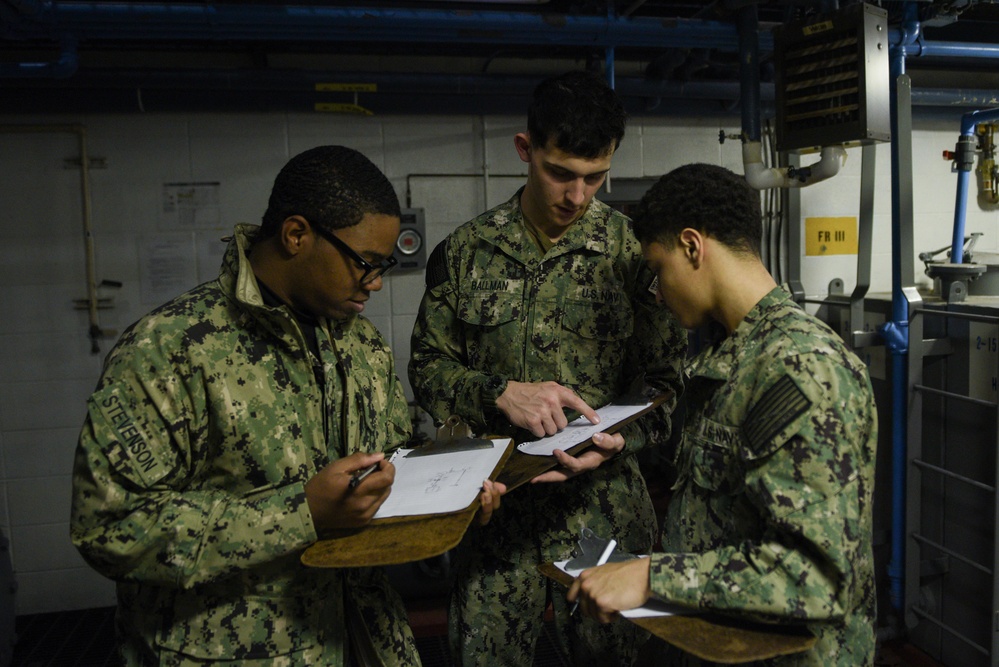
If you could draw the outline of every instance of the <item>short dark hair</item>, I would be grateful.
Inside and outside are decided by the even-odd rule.
[[[759,192],[751,187],[743,177],[725,168],[709,164],[697,163],[679,167],[661,177],[645,194],[632,215],[634,232],[642,243],[657,241],[673,247],[680,232],[685,228],[690,227],[715,239],[736,252],[749,253],[759,257],[762,239],[762,224]]]
[[[612,88],[599,75],[586,71],[574,71],[546,79],[535,88],[531,105],[528,111],[528,131],[533,145],[544,148],[551,141],[555,147],[571,155],[586,158],[596,158],[617,150],[624,135],[627,115],[620,100]]]
[[[302,215],[311,225],[327,230],[350,227],[360,223],[366,214],[381,214],[400,217],[401,213],[398,197],[391,183],[378,167],[358,151],[342,146],[321,146],[302,152],[294,157],[281,169],[274,182],[267,209],[262,220],[261,237],[265,238],[275,235],[284,220],[293,215]]]

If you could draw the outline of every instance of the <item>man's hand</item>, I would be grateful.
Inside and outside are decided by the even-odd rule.
[[[639,558],[622,562],[612,563],[585,570],[574,581],[567,594],[567,599],[571,604],[578,599],[582,613],[603,623],[608,623],[614,620],[620,611],[629,610],[644,605],[650,597],[649,580],[650,558]]]
[[[317,533],[321,535],[331,530],[362,527],[367,524],[390,493],[395,473],[395,467],[385,459],[383,452],[373,453],[356,453],[327,465],[305,484],[306,497]],[[354,489],[349,487],[351,476],[376,463],[379,469],[364,478]]]
[[[502,395],[496,401],[496,405],[513,425],[526,429],[539,438],[548,435],[553,435],[566,426],[568,422],[562,408],[568,408],[578,412],[589,420],[591,424],[599,424],[599,416],[586,402],[570,389],[552,381],[537,383],[524,383],[510,380]]]
[[[501,502],[501,496],[506,493],[507,487],[503,484],[489,480],[485,480],[483,484],[482,491],[479,497],[480,503],[480,508],[477,514],[477,520],[479,525],[486,525],[490,520],[494,512],[500,508]]]
[[[551,482],[562,482],[586,471],[595,469],[618,453],[623,450],[625,443],[623,436],[619,434],[596,433],[592,438],[595,446],[588,449],[575,458],[561,450],[555,450],[553,454],[563,468],[548,471],[532,479],[532,483]]]

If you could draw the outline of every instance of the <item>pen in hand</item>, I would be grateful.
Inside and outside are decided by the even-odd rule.
[[[596,567],[606,564],[616,546],[616,540],[610,539],[598,560],[595,566]],[[577,600],[570,611],[570,617],[576,613],[579,605],[578,597]]]
[[[379,467],[379,461],[369,466],[354,472],[351,477],[348,485],[350,489],[355,489],[367,476],[376,471]]]

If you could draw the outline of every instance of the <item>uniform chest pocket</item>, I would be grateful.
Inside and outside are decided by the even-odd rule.
[[[623,369],[626,360],[627,346],[634,328],[632,311],[628,302],[586,301],[566,300],[563,309],[561,329],[548,326],[546,330],[533,332],[536,341],[547,335],[557,341],[560,347],[559,362],[559,379],[564,383],[579,390],[587,389],[607,393],[620,385],[622,374],[630,375],[639,369]]]
[[[634,317],[630,304],[624,299],[612,302],[606,301],[594,301],[566,300],[562,322],[563,328],[569,330],[582,338],[600,341],[620,341],[628,339],[632,334],[634,327]]]
[[[457,307],[457,316],[464,323],[477,327],[497,327],[520,319],[522,314],[521,309],[521,300],[519,296],[493,293],[470,293],[459,296]]]
[[[689,465],[689,475],[692,482],[704,490],[720,493],[728,493],[736,489],[736,485],[738,460],[733,451],[701,437],[688,437],[690,446]]]

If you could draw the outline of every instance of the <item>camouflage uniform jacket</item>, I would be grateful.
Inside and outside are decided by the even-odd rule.
[[[664,553],[652,555],[651,590],[662,599],[698,608],[750,615],[764,621],[801,622],[820,638],[814,650],[765,664],[853,667],[872,664],[874,656],[875,592],[872,547],[872,499],[878,420],[867,368],[824,323],[803,312],[782,289],[776,288],[763,298],[730,336],[695,359],[688,371],[689,408],[683,443],[677,455],[678,475],[663,538]]]
[[[687,336],[666,309],[658,306],[648,287],[652,279],[626,217],[597,200],[543,257],[524,227],[519,191],[513,198],[458,228],[434,250],[427,268],[427,288],[413,333],[410,378],[418,401],[437,422],[457,413],[479,433],[510,435],[519,441],[535,439],[529,432],[513,428],[494,404],[507,379],[525,382],[557,381],[575,391],[595,409],[619,397],[644,370],[646,384],[659,391],[681,393],[680,366]],[[512,492],[501,510],[483,530],[475,543],[509,562],[565,559],[572,550],[583,524],[605,537],[614,536],[625,550],[649,550],[656,531],[654,512],[634,456],[625,455],[561,484],[528,485]],[[675,400],[623,430],[629,455],[647,442],[666,442]]]
[[[419,658],[396,660],[409,629],[391,610],[392,594],[380,571],[308,569],[298,561],[303,550],[317,539],[303,484],[329,461],[359,450],[380,451],[406,442],[411,430],[407,404],[393,368],[393,356],[372,324],[360,317],[341,322],[321,320],[316,329],[321,359],[313,360],[302,331],[286,306],[266,307],[245,252],[256,227],[241,224],[228,248],[218,280],[204,284],[158,308],[128,328],[108,357],[100,383],[90,400],[75,459],[71,536],[79,551],[94,568],[117,582],[119,607],[117,622],[127,664],[185,665],[230,660],[246,665],[343,665],[348,608],[364,618],[379,615],[394,646],[383,646],[386,665],[411,664]]]

